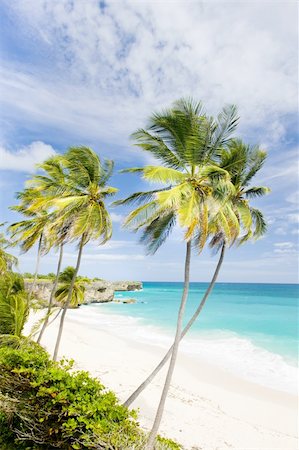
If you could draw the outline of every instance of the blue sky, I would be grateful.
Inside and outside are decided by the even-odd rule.
[[[128,136],[137,128],[144,125],[150,113],[169,105],[181,96],[190,96],[203,101],[209,114],[215,114],[226,103],[238,104],[241,120],[238,134],[249,143],[256,143],[269,152],[268,160],[255,183],[268,185],[272,190],[270,195],[254,203],[264,211],[268,224],[268,233],[262,240],[229,251],[219,281],[244,282],[298,282],[297,252],[298,248],[298,204],[297,51],[297,2],[246,2],[124,1],[99,2],[92,0],[0,0],[1,30],[1,122],[0,151],[1,221],[17,221],[17,215],[7,208],[15,203],[14,193],[21,189],[34,170],[34,165],[52,154],[64,151],[69,145],[89,145],[102,156],[116,160],[116,171],[110,183],[119,188],[122,196],[145,187],[137,176],[117,174],[118,169],[150,162],[148,156],[132,146]],[[122,229],[121,224],[126,211],[121,208],[111,209],[114,226],[113,239],[105,246],[87,245],[80,273],[112,279],[170,280],[182,280],[184,245],[178,228],[155,256],[147,256],[136,235]],[[199,256],[194,253],[191,279],[195,281],[209,281],[217,259],[207,250]],[[20,270],[33,270],[36,248],[20,257]],[[52,253],[43,258],[41,272],[47,272],[55,270],[56,255]],[[75,264],[75,249],[71,246],[66,250],[65,265]]]

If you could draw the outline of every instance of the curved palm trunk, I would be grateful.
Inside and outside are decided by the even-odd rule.
[[[183,317],[188,294],[189,286],[190,271],[191,249],[191,241],[187,242],[185,264],[184,283],[184,287],[180,306],[178,314],[177,325],[175,337],[169,366],[167,374],[160,401],[152,429],[150,433],[148,441],[146,445],[145,450],[153,450],[157,434],[163,414],[164,408],[170,385],[176,362],[178,352],[179,344],[181,338],[182,326]]]
[[[43,237],[43,233],[41,233],[38,244],[38,249],[36,265],[34,277],[33,282],[31,286],[31,288],[29,292],[29,299],[31,299],[34,289],[36,284],[39,267],[41,254],[42,243]]]
[[[195,321],[202,310],[209,296],[212,291],[216,281],[224,258],[225,248],[225,244],[223,244],[220,255],[214,274],[210,283],[199,305],[193,315],[188,322],[183,330],[181,335],[180,340],[185,336]],[[139,386],[123,404],[124,406],[129,407],[135,400],[151,382],[158,373],[164,366],[170,357],[173,349],[173,344],[160,362],[146,379],[144,382],[139,385]]]
[[[69,305],[71,301],[73,289],[75,283],[81,260],[82,252],[84,245],[85,235],[83,234],[81,238],[77,260],[75,271],[71,282],[66,302],[63,308],[62,315],[60,321],[59,329],[58,333],[55,347],[54,351],[53,360],[56,361],[57,359],[58,352],[62,334],[64,323],[65,316]]]
[[[50,322],[48,322],[48,326],[49,326],[58,318],[61,313],[63,308],[60,308],[56,315],[54,316]]]
[[[61,266],[63,254],[63,244],[61,244],[60,247],[59,259],[58,262],[56,276],[49,300],[47,311],[44,322],[37,340],[37,343],[40,343],[41,340],[44,332],[48,324],[50,314],[52,306],[55,293],[57,288],[59,275],[60,273]]]

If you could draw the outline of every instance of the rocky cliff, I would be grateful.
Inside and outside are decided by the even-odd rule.
[[[101,281],[97,281],[86,283],[86,288],[85,293],[84,304],[109,302],[114,300],[114,291],[134,291],[142,289],[142,282],[124,281],[111,282],[109,281],[103,280]],[[35,287],[34,292],[34,296],[41,301],[42,305],[46,305],[50,297],[51,291],[53,287],[53,282],[49,280],[38,280]],[[29,290],[32,283],[31,279],[24,282],[26,287]]]

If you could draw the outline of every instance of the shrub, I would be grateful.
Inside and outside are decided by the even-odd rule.
[[[45,350],[34,342],[24,339],[16,349],[15,346],[0,345],[0,425],[2,430],[0,434],[0,449],[15,443],[18,450],[37,449],[81,449],[140,450],[144,448],[146,436],[137,421],[136,412],[130,411],[119,403],[113,392],[109,391],[97,380],[93,378],[85,371],[74,371],[72,361],[52,362]],[[181,448],[171,441],[159,437],[157,449],[163,449],[176,450]]]
[[[23,277],[16,273],[8,272],[1,276],[0,281],[0,308],[1,312],[0,319],[0,334],[12,334],[20,336],[29,313],[29,296],[25,289]]]

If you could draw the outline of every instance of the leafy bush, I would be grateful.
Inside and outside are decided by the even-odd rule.
[[[0,334],[12,334],[20,336],[29,313],[29,295],[25,290],[23,277],[17,273],[7,272],[3,275],[2,273],[0,280],[0,309],[1,313],[0,318]]]
[[[9,445],[15,444],[17,450],[38,449],[81,449],[140,450],[144,448],[146,435],[139,426],[136,416],[136,412],[130,411],[119,403],[113,392],[107,391],[103,385],[84,371],[73,371],[73,362],[65,361],[58,363],[51,361],[46,351],[41,347],[27,339],[19,340],[20,347],[16,349],[16,341],[13,346],[5,346],[5,339],[0,340],[0,424],[1,428],[0,439],[0,448],[10,449]],[[160,437],[156,449],[179,450],[181,447],[169,440]]]
[[[37,275],[37,279],[46,280],[44,279],[54,280],[56,278],[56,274],[52,272],[51,272],[47,274],[39,274]],[[24,279],[34,279],[35,275],[31,273],[28,272],[24,272],[23,275]]]

